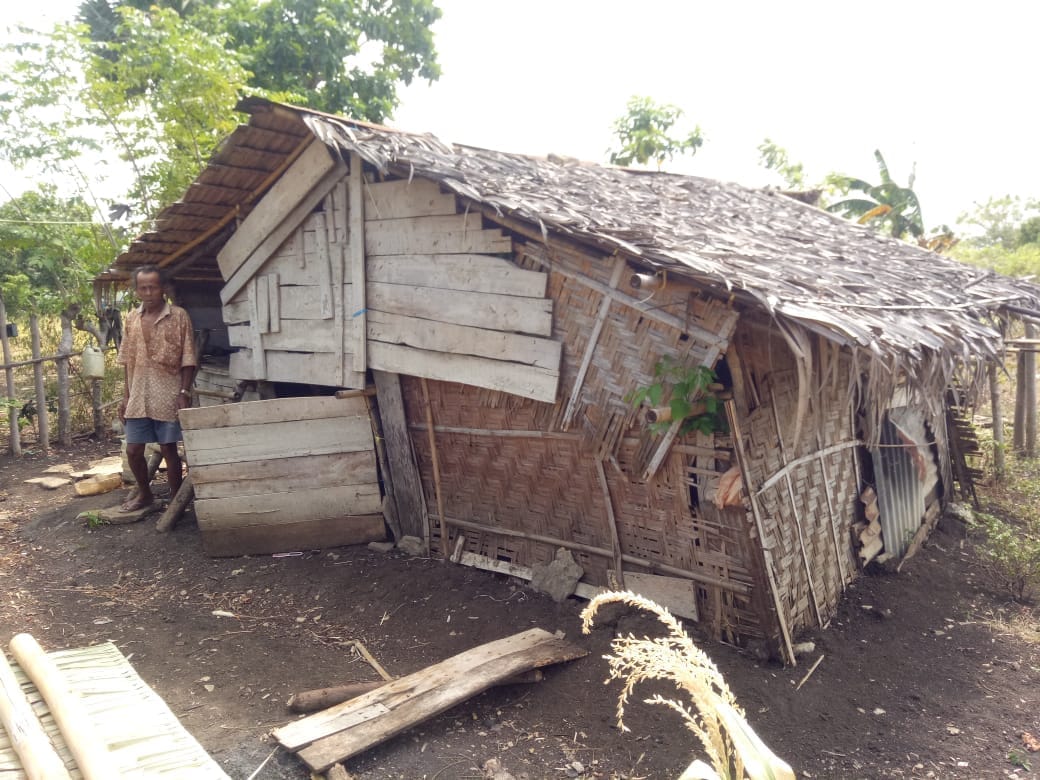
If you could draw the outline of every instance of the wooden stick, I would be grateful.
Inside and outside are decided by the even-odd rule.
[[[46,702],[66,744],[76,761],[77,767],[85,780],[115,780],[121,776],[114,759],[91,720],[81,700],[68,687],[61,672],[31,635],[23,633],[15,636],[10,643],[11,652],[23,670],[29,677]]]
[[[50,414],[47,405],[46,393],[42,362],[33,363],[33,369],[37,411],[36,424],[38,443],[44,453],[50,453]],[[31,347],[33,358],[39,358],[41,354],[41,341],[38,315],[34,314],[30,318]]]
[[[381,473],[384,491],[383,504],[383,511],[384,519],[392,534],[395,542],[402,538],[402,532],[395,497],[395,490],[386,449],[386,445],[381,426],[381,420],[374,407],[371,395],[365,394],[364,398],[372,432],[379,469]]]
[[[189,504],[194,499],[194,487],[190,472],[183,480],[181,485],[156,524],[156,531],[162,533],[169,532],[181,517]]]
[[[817,659],[804,676],[796,686],[796,690],[799,690],[802,686],[809,678],[814,672],[823,660],[825,655],[821,654],[821,656]]]
[[[360,640],[353,640],[352,644],[359,653],[382,678],[385,681],[390,681],[394,679],[376,660],[369,652]]]
[[[993,468],[995,479],[999,482],[1003,482],[1006,476],[1005,449],[1000,385],[998,380],[996,364],[990,364],[988,371],[988,377],[991,400],[992,434],[993,444]]]
[[[0,720],[17,755],[28,780],[70,780],[71,776],[47,735],[24,693],[4,653],[0,652]]]
[[[435,430],[432,413],[432,407],[429,395],[427,378],[420,378],[425,410],[426,422],[428,429],[428,438],[431,451],[431,459],[434,481],[435,495],[438,511],[438,521],[441,540],[442,556],[447,558],[449,541],[445,517],[440,475],[439,462],[435,436]],[[427,550],[430,550],[431,538],[431,530],[428,524],[426,528],[427,535],[426,542]]]
[[[770,550],[765,547],[766,540],[762,515],[757,499],[757,493],[753,492],[748,482],[749,470],[741,431],[735,408],[734,400],[730,399],[724,404],[733,438],[735,451],[744,482],[745,489],[748,495],[758,536],[758,543],[764,559],[766,576],[777,619],[781,632],[787,657],[792,666],[797,665],[792,642],[773,570]]]
[[[612,500],[602,461],[596,459],[595,463],[597,476],[603,493],[609,534],[611,539],[613,553],[614,571],[617,581],[617,589],[625,589],[622,561],[622,553],[615,514],[613,509]]]
[[[0,343],[2,350],[6,380],[6,397],[12,400],[15,396],[14,374],[12,369],[10,344],[6,329],[7,325],[6,310],[3,298],[2,291],[0,291]],[[19,410],[14,406],[8,406],[9,432],[9,451],[14,456],[20,456],[22,452],[21,446],[18,414]]]

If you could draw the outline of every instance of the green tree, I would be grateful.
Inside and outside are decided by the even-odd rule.
[[[892,178],[887,165],[880,151],[875,149],[874,155],[877,162],[881,181],[875,185],[864,180],[839,174],[830,174],[827,182],[844,195],[854,191],[862,193],[862,197],[854,197],[841,200],[826,206],[827,210],[884,230],[895,238],[904,238],[907,234],[919,239],[924,238],[925,230],[919,200],[913,189],[915,175],[912,170],[906,187],[897,184]]]
[[[608,150],[610,163],[626,167],[633,164],[645,165],[652,160],[658,168],[677,155],[686,154],[694,155],[703,144],[701,129],[696,127],[684,137],[671,135],[672,128],[683,115],[683,111],[673,105],[656,103],[649,97],[634,96],[628,101],[626,114],[615,121],[612,128],[620,146],[615,150]]]
[[[78,17],[90,26],[93,39],[108,43],[120,37],[115,17],[121,8],[145,10],[154,5],[169,9],[203,32],[222,37],[226,50],[250,72],[248,86],[254,91],[328,112],[345,114],[381,123],[398,106],[397,87],[418,77],[433,81],[440,76],[431,26],[442,14],[431,0],[272,0],[261,3],[251,0],[119,0],[111,4],[106,0],[83,0]]]
[[[764,168],[777,172],[783,179],[787,187],[793,190],[800,190],[805,188],[804,168],[802,163],[792,163],[789,158],[787,150],[773,142],[770,138],[766,138],[757,148],[760,155],[759,163]]]
[[[1021,245],[1035,242],[1034,233],[1035,227],[1040,217],[1040,201],[1025,201],[1018,196],[1005,195],[1000,197],[991,197],[982,203],[977,203],[972,211],[961,214],[957,220],[958,225],[965,226],[974,233],[964,239],[964,244],[969,247],[976,248],[999,246],[1009,250]]]

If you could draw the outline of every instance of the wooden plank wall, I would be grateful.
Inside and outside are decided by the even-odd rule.
[[[330,396],[247,402],[183,410],[181,417],[186,454],[196,492],[195,509],[206,553],[216,556],[282,552],[380,540],[385,537],[374,447],[367,408],[363,398],[338,399]]]

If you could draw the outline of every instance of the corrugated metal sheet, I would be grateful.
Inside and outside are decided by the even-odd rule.
[[[874,467],[882,536],[886,552],[900,558],[920,526],[925,512],[925,498],[938,479],[937,469],[930,446],[924,419],[921,413],[908,407],[897,407],[889,410],[883,422],[878,446],[871,450]]]

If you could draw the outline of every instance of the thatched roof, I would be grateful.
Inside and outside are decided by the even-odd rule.
[[[429,135],[412,134],[253,98],[238,107],[251,115],[250,122],[230,136],[181,201],[161,212],[155,231],[141,235],[111,269],[117,276],[147,261],[204,278],[219,279],[214,256],[234,228],[235,216],[244,216],[312,133],[340,153],[355,152],[385,174],[433,179],[474,207],[529,227],[544,238],[561,237],[630,257],[636,263],[688,278],[705,287],[733,295],[736,304],[761,308],[794,329],[806,328],[839,343],[864,351],[889,368],[948,375],[954,364],[998,356],[1002,341],[990,323],[1008,305],[1040,311],[1040,287],[968,266],[853,224],[776,191],[759,190],[697,177],[631,170],[553,158],[545,159],[444,143]]]

